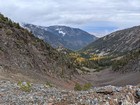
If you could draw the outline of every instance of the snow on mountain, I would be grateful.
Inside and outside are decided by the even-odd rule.
[[[24,27],[28,28],[31,32],[32,31],[35,35],[36,36],[42,39],[47,42],[54,47],[57,47],[62,46],[69,49],[74,50],[78,50],[84,47],[90,43],[96,40],[98,38],[96,37],[95,36],[90,34],[85,31],[82,30],[78,28],[73,28],[65,26],[50,26],[48,27],[38,26],[30,24],[24,24]]]

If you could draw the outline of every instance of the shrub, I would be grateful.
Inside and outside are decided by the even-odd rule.
[[[0,28],[2,28],[2,25],[0,25]]]
[[[4,50],[1,46],[0,49],[0,51],[4,52]]]
[[[13,27],[13,23],[12,20],[9,19],[7,22],[7,24],[11,25],[9,26],[12,27]]]
[[[83,86],[78,83],[76,83],[74,89],[76,91],[83,91],[81,90],[85,91],[88,90],[92,87],[92,84],[91,83],[87,83],[83,85]]]
[[[6,33],[7,35],[11,35],[13,33],[12,30],[8,29],[7,28]]]
[[[20,27],[19,23],[13,23],[14,27],[18,28],[19,30],[20,28]]]
[[[81,91],[82,89],[81,85],[78,83],[76,83],[74,89],[76,91]]]
[[[3,22],[2,18],[0,16],[0,22]]]
[[[89,90],[92,86],[92,84],[90,83],[86,83],[85,85],[84,83],[83,89],[84,91]]]
[[[31,90],[32,85],[31,84],[30,82],[23,82],[19,81],[17,84],[20,88],[22,90],[26,92],[30,92]]]
[[[52,87],[54,86],[49,82],[48,81],[45,85],[47,88],[47,86]]]
[[[14,27],[20,29],[20,27],[19,23],[16,23],[14,22],[10,19],[6,17],[3,17],[5,16],[0,13],[0,22],[4,23],[10,26],[10,27]]]

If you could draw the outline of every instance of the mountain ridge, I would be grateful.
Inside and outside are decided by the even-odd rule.
[[[67,26],[61,26],[57,25],[46,27],[42,26],[38,26],[31,24],[24,24],[23,26],[28,29],[34,33],[36,37],[40,37],[41,38],[47,42],[51,45],[56,48],[57,47],[62,46],[69,49],[74,50],[78,50],[84,47],[90,43],[96,40],[98,38],[96,37],[95,36],[88,33],[87,32],[82,30],[78,28],[74,28]]]
[[[25,29],[19,26],[19,24],[13,22],[9,19],[0,14],[0,76],[7,75],[4,77],[15,79],[17,80],[22,79],[27,80],[27,78],[34,81],[39,81],[43,82],[44,81],[48,81],[58,85],[59,86],[63,87],[64,83],[63,79],[62,78],[68,79],[69,80],[70,79],[72,75],[76,73],[75,69],[71,63],[71,62],[68,57],[60,52],[53,48],[42,40],[35,37],[32,33]],[[59,83],[61,80],[61,84]]]
[[[56,85],[56,86],[69,89],[73,89],[74,85],[77,83],[82,83],[80,84],[89,83],[87,82],[93,83],[94,86],[100,86],[108,84],[122,85],[131,84],[132,84],[134,81],[136,85],[139,81],[139,77],[134,80],[130,79],[134,77],[140,73],[140,72],[136,72],[135,74],[131,75],[133,71],[133,69],[138,68],[139,68],[139,51],[138,54],[138,59],[131,59],[135,53],[130,56],[126,57],[126,58],[130,57],[130,59],[129,59],[124,60],[128,62],[124,62],[116,61],[120,63],[116,63],[115,67],[119,67],[120,68],[114,71],[120,71],[122,72],[117,72],[117,75],[116,74],[110,67],[112,66],[112,60],[114,61],[118,59],[115,55],[115,58],[111,58],[108,56],[101,56],[101,57],[96,54],[88,55],[89,58],[85,59],[81,58],[83,57],[87,57],[87,53],[83,53],[82,56],[76,52],[76,53],[70,50],[60,47],[57,49],[52,48],[49,44],[45,42],[41,39],[39,39],[32,34],[32,33],[25,29],[19,26],[19,24],[13,22],[9,19],[2,16],[4,15],[0,15],[0,78],[5,78],[10,80],[14,80],[16,79],[17,81],[22,80],[38,81],[43,83],[47,81],[51,82],[51,83]],[[124,33],[127,33],[133,36],[134,35],[139,33],[139,26],[135,31],[131,30],[131,31],[127,30],[124,32],[119,32],[122,34],[116,34],[119,35],[124,35]],[[116,80],[115,76],[120,76],[122,81],[123,80],[128,81],[127,83],[122,82],[118,82],[121,80]],[[80,69],[87,64],[87,67],[94,67],[90,69],[86,68]],[[128,74],[124,73],[121,78],[120,74],[124,71],[129,72]],[[113,81],[109,80],[113,77]],[[139,45],[139,42],[134,45]],[[127,70],[124,70],[128,68],[131,68]],[[90,73],[87,76],[86,73]],[[134,39],[137,38],[137,37],[134,37]],[[139,34],[138,34],[138,38],[139,38]],[[110,41],[110,37],[109,35],[109,39]],[[122,41],[126,42],[126,40]],[[136,69],[136,71],[140,71],[138,70]],[[108,35],[107,38],[108,40]],[[71,55],[71,60],[70,58]]]
[[[128,51],[134,50],[138,48],[140,48],[140,26],[135,26],[133,27],[121,30],[119,30],[103,37],[101,38],[100,38],[94,42],[93,42],[81,50],[82,51],[86,51],[92,53],[100,54],[101,53],[108,54],[115,53],[113,54],[118,53],[124,53]]]

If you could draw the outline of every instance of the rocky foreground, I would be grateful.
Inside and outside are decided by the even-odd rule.
[[[140,105],[140,86],[130,86],[130,85],[123,87],[108,86],[102,87],[97,87],[99,88],[94,87],[94,88],[88,91],[75,91],[65,90],[59,89],[42,84],[31,84],[30,90],[28,91],[24,91],[19,84],[10,82],[10,81],[1,80],[0,83],[0,105]],[[23,83],[21,84],[26,86],[28,84],[25,82],[21,82]]]

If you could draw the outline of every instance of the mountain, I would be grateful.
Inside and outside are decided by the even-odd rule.
[[[116,59],[112,65],[112,69],[115,71],[119,71],[123,73],[130,72],[135,72],[140,71],[140,67],[139,69],[140,65],[140,49],[132,51],[130,51],[130,52],[126,54],[122,57],[120,59]]]
[[[138,49],[140,48],[140,26],[137,26],[130,28],[114,32],[108,35],[101,38],[100,38],[87,46],[80,51],[90,52],[88,53],[104,54],[102,55],[109,54],[118,54],[128,52],[133,50]]]
[[[33,32],[35,36],[39,38],[44,40],[44,41],[49,43],[51,45],[56,48],[57,47],[62,46],[71,50],[78,50],[84,47],[90,43],[96,40],[98,38],[96,37],[95,36],[88,33],[82,30],[77,28],[73,28],[65,26],[50,26],[48,27],[38,26],[30,24],[23,24],[23,28],[24,27],[28,29]]]
[[[55,49],[41,39],[37,38],[37,37],[27,30],[19,26],[19,24],[13,22],[9,19],[0,14],[0,79],[4,79],[12,81],[27,81],[43,83],[49,82],[58,87],[70,89],[74,89],[73,88],[76,83],[84,84],[90,82],[95,86],[114,85],[139,84],[139,79],[138,75],[140,74],[139,69],[140,52],[139,51],[139,43],[136,41],[139,41],[139,26],[128,29],[115,32],[105,37],[103,37],[108,39],[105,44],[113,38],[113,42],[118,40],[118,42],[113,45],[117,47],[119,43],[123,45],[120,40],[124,39],[122,43],[129,43],[131,48],[125,49],[130,46],[124,45],[123,48],[121,49],[125,48],[124,52],[128,52],[127,54],[115,57],[116,58],[101,57],[96,54],[91,55],[92,59],[88,58],[86,54],[89,53],[83,53],[81,57],[77,51],[76,53],[68,49],[61,47]],[[88,75],[84,74],[82,76],[78,74],[79,70],[84,73],[88,72]],[[91,65],[96,67],[89,69],[84,65]],[[104,51],[104,47],[114,48],[110,46],[105,46],[99,51]],[[113,37],[119,38],[115,36],[118,36],[122,38],[115,40]],[[129,38],[124,38],[126,32]],[[118,53],[111,50],[110,53]],[[129,72],[122,75],[121,76],[122,72]],[[111,64],[108,64],[108,61],[111,61]],[[83,58],[85,55],[88,59]],[[120,72],[113,72],[115,71],[122,71]],[[114,34],[116,33],[122,33],[120,34]],[[76,62],[74,61],[76,56]],[[134,73],[133,71],[139,71]],[[98,40],[100,41],[102,39],[102,38]],[[131,50],[133,50],[131,54]],[[71,59],[69,55],[71,55]],[[82,69],[80,68],[85,67]]]
[[[9,19],[0,14],[0,77],[6,74],[8,79],[10,77],[17,79],[18,77],[21,80],[29,78],[35,78],[32,80],[50,81],[54,82],[54,80],[58,80],[55,84],[61,85],[59,79],[60,78],[70,78],[70,76],[74,73],[76,73],[75,70],[71,64],[70,60],[68,59],[66,55],[59,52],[48,44],[46,43],[42,40],[37,38],[31,33],[27,30],[19,26],[19,24],[13,22]]]

